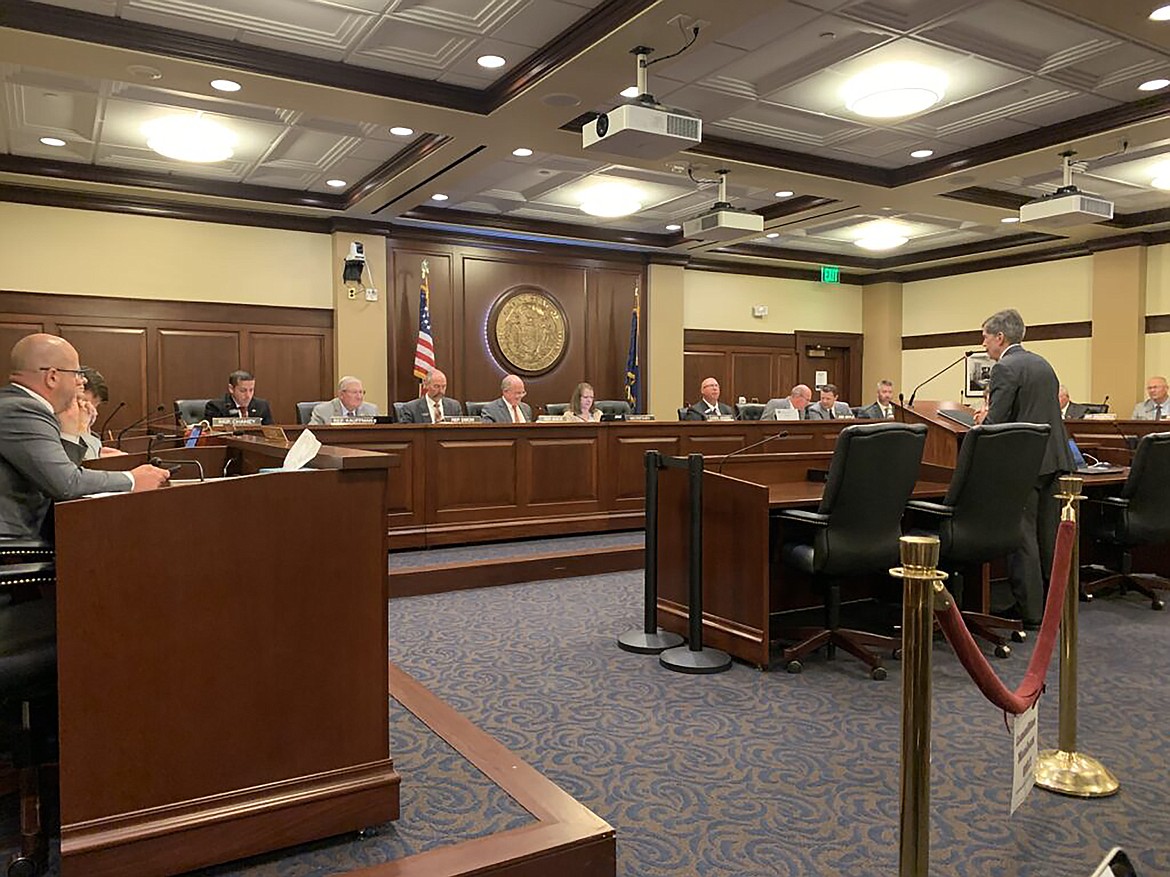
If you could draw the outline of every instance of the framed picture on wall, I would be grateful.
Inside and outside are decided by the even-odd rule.
[[[995,363],[986,353],[974,353],[967,356],[965,365],[966,369],[966,382],[964,394],[967,398],[982,398],[989,384],[991,371]]]

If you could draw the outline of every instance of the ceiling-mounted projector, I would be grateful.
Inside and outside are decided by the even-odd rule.
[[[1066,227],[1107,221],[1113,219],[1114,203],[1101,198],[1083,194],[1072,182],[1072,158],[1076,153],[1072,151],[1062,153],[1062,167],[1063,185],[1052,194],[1024,203],[1019,209],[1019,219],[1021,223],[1034,222],[1050,227]]]
[[[762,232],[764,227],[764,219],[761,215],[732,207],[727,200],[726,180],[727,170],[722,169],[717,172],[719,176],[719,192],[718,199],[709,210],[683,222],[683,238],[705,241],[719,241],[730,240]]]
[[[582,131],[583,148],[590,151],[650,160],[660,160],[701,142],[702,118],[686,110],[662,106],[647,92],[646,81],[647,56],[651,49],[639,46],[632,50],[637,57],[637,77],[638,96],[606,113],[602,113],[585,125]]]

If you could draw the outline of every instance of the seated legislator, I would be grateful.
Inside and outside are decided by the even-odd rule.
[[[58,419],[61,425],[63,445],[71,459],[76,459],[77,453],[74,446],[80,449],[80,460],[92,460],[100,457],[121,455],[125,452],[115,448],[103,446],[101,437],[92,431],[101,405],[109,400],[109,391],[105,379],[97,370],[87,366],[81,366],[83,383],[77,403],[59,414]]]
[[[505,375],[501,382],[501,397],[485,405],[481,413],[482,419],[488,422],[499,423],[524,423],[533,422],[531,407],[522,401],[526,393],[523,380],[516,374]]]
[[[888,380],[880,380],[877,386],[877,400],[859,411],[858,417],[873,419],[894,419],[894,412],[892,401],[894,388],[892,382]]]
[[[236,370],[229,375],[228,392],[222,399],[210,399],[205,407],[203,418],[210,421],[214,418],[259,418],[262,424],[267,425],[274,423],[269,404],[266,400],[255,398],[255,378],[251,373],[244,370]]]
[[[568,408],[562,416],[563,420],[570,422],[599,422],[603,413],[599,410],[593,407],[595,392],[592,386],[586,382],[581,382],[576,387],[571,397]]]
[[[835,384],[824,384],[820,391],[820,399],[818,403],[805,407],[804,419],[808,420],[827,419],[847,419],[852,417],[852,412],[849,406],[845,403],[837,401],[838,389]]]
[[[1065,386],[1061,385],[1058,390],[1058,400],[1061,411],[1061,416],[1063,420],[1077,420],[1084,419],[1087,409],[1085,405],[1079,403],[1071,402],[1069,392]]]
[[[788,397],[781,399],[777,398],[769,399],[765,405],[760,420],[771,420],[778,419],[776,412],[781,409],[792,409],[800,412],[800,419],[803,419],[803,412],[812,400],[812,391],[807,385],[799,384],[793,387]]]
[[[708,377],[702,381],[700,389],[701,399],[687,409],[684,420],[706,420],[712,415],[734,416],[734,411],[729,405],[719,402],[720,386],[716,378]]]
[[[1164,420],[1170,418],[1170,398],[1166,376],[1153,376],[1148,379],[1146,389],[1148,398],[1134,407],[1131,419],[1156,420]]]
[[[160,487],[169,477],[167,470],[145,464],[125,473],[83,469],[69,459],[62,444],[60,427],[55,415],[76,404],[82,376],[77,352],[65,339],[45,334],[33,334],[20,339],[11,351],[11,383],[0,391],[0,538],[34,539],[51,537],[51,511],[52,503],[102,492],[142,491]]]
[[[438,369],[431,369],[423,383],[424,395],[403,405],[401,423],[437,423],[452,416],[462,416],[463,410],[459,401],[446,397],[447,379],[445,373]]]
[[[355,417],[374,417],[378,415],[378,409],[376,405],[364,402],[365,389],[361,380],[353,376],[343,376],[338,384],[338,395],[332,400],[320,403],[314,407],[308,425],[329,425],[334,418]]]

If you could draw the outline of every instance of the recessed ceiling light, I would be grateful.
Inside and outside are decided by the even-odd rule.
[[[770,232],[765,235],[766,238],[771,239],[778,238],[781,234],[777,232]]]
[[[436,193],[431,196],[433,201],[441,202],[449,200],[449,196],[445,194],[441,193]]]
[[[326,181],[326,185],[336,188],[341,188],[347,186],[347,181],[340,179],[331,179]]]
[[[237,136],[222,125],[200,115],[192,116],[165,116],[146,123],[141,127],[150,148],[163,156],[182,161],[201,163],[218,162],[231,157],[237,142]]]
[[[947,78],[943,72],[931,67],[909,62],[894,62],[875,67],[850,79],[842,89],[841,94],[847,108],[858,115],[876,118],[896,118],[920,112],[939,102],[945,93]]]
[[[517,157],[528,157],[533,154],[533,150],[529,148],[525,147],[520,147],[513,150],[512,154]]]
[[[623,97],[630,98],[637,97],[640,93],[637,86],[629,86],[618,93]]]
[[[915,150],[910,153],[910,157],[921,159],[930,157],[934,154],[933,150],[927,149],[918,149],[920,150]]]
[[[628,186],[617,184],[604,184],[596,187],[586,193],[580,205],[581,210],[590,215],[607,218],[612,218],[630,215],[641,209],[642,205],[638,197],[638,193]]]
[[[412,135],[414,132],[413,128],[403,126],[394,126],[389,129],[389,133],[395,136],[403,137]]]
[[[215,79],[210,82],[211,88],[224,92],[237,92],[241,90],[242,86],[238,82],[227,79]]]
[[[895,223],[879,222],[870,225],[864,229],[863,236],[855,240],[855,244],[862,249],[873,251],[883,251],[897,248],[909,242],[903,228]]]
[[[1008,224],[1016,223],[1020,222],[1019,217],[1012,216],[1001,218],[1001,223]]]
[[[793,196],[794,192],[787,190],[782,190],[774,192],[774,197],[781,198],[787,198]]]
[[[480,56],[477,60],[477,64],[482,67],[492,69],[501,67],[506,64],[506,60],[500,56],[491,54]]]
[[[669,224],[665,226],[666,230],[671,231],[677,231],[681,230],[682,226],[678,224]]]
[[[1162,175],[1152,179],[1150,185],[1154,188],[1162,190],[1170,190],[1170,175]]]
[[[66,141],[60,138],[47,136],[39,138],[39,142],[44,145],[52,147],[62,147],[66,145]]]
[[[1157,7],[1149,16],[1149,19],[1155,21],[1166,21],[1170,20],[1170,5]]]
[[[1150,80],[1142,83],[1138,86],[1138,90],[1147,91],[1154,91],[1162,89],[1170,85],[1170,80],[1163,78]]]

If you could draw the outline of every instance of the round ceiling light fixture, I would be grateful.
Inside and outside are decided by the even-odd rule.
[[[502,56],[488,54],[481,56],[477,59],[477,64],[482,67],[489,69],[494,69],[502,67],[508,62]]]
[[[626,216],[635,213],[642,208],[642,204],[638,199],[638,193],[631,188],[620,184],[605,184],[596,187],[586,193],[580,205],[581,210],[590,215],[605,218],[614,218]]]
[[[1170,85],[1170,79],[1158,78],[1141,83],[1138,87],[1139,90],[1144,91],[1155,91],[1160,90]]]
[[[340,179],[330,179],[326,181],[326,185],[335,188],[342,188],[347,185],[347,181]]]
[[[620,96],[628,98],[634,98],[639,96],[639,90],[637,86],[630,86],[619,92]]]
[[[415,132],[412,128],[404,126],[394,126],[389,129],[389,133],[394,136],[403,137],[410,136]]]
[[[873,118],[897,118],[920,112],[938,103],[944,96],[948,79],[943,72],[928,66],[911,62],[893,62],[875,67],[850,79],[842,89],[841,94],[847,108],[858,115]]]
[[[680,231],[682,227],[680,224],[676,224],[672,223],[665,226],[666,230],[671,231]]]
[[[449,196],[443,193],[436,193],[431,196],[433,201],[440,202],[444,202],[449,200]]]
[[[48,136],[39,138],[39,142],[44,145],[52,147],[62,147],[66,145],[66,141],[60,138]]]
[[[775,232],[770,232],[765,235],[765,238],[770,239],[774,239],[779,237],[781,233]]]
[[[240,83],[229,79],[215,79],[210,82],[211,87],[216,90],[223,92],[236,92],[240,91],[242,87]]]
[[[1008,224],[1018,223],[1020,221],[1018,216],[1010,216],[1000,219],[1001,223]]]
[[[774,197],[781,198],[787,198],[793,196],[795,192],[788,190],[782,190],[774,192]]]
[[[929,158],[934,154],[933,150],[927,149],[919,149],[911,152],[910,155],[913,158],[920,159]]]
[[[1149,20],[1161,22],[1162,21],[1170,21],[1170,5],[1166,5],[1157,8],[1152,11],[1149,16]]]
[[[177,160],[198,163],[211,163],[225,160],[232,157],[238,139],[236,135],[222,125],[201,115],[189,116],[165,116],[145,123],[142,128],[148,147],[160,155]]]
[[[871,225],[865,228],[861,237],[855,240],[856,246],[869,251],[883,251],[895,249],[907,243],[908,239],[903,228],[895,223],[887,223],[883,222]]]
[[[512,155],[520,158],[530,157],[533,153],[532,149],[525,147],[518,147],[512,151]]]

